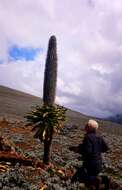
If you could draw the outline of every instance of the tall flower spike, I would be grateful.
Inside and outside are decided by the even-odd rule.
[[[57,51],[56,42],[56,38],[55,36],[51,36],[49,42],[48,46],[48,50],[47,54],[45,70],[44,77],[43,95],[43,100],[44,104],[49,105],[49,106],[54,104],[55,100],[56,89],[57,75]]]

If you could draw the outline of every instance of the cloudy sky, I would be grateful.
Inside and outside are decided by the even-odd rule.
[[[58,70],[57,91],[56,102],[85,114],[101,117],[105,117],[119,113],[122,114],[122,31],[122,0],[42,0],[0,0],[0,84],[42,97],[44,67],[47,49],[48,40],[51,35],[56,35],[57,39],[58,59]]]

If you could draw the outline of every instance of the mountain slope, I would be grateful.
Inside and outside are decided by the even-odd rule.
[[[23,119],[25,114],[31,109],[31,106],[38,105],[42,105],[42,99],[38,97],[22,92],[6,87],[2,86],[0,86],[0,117],[8,117],[12,118]],[[88,118],[88,117],[78,112],[68,109],[67,113],[68,119],[68,123],[76,124],[80,124],[86,122],[86,121]]]
[[[4,116],[17,117],[22,119],[26,112],[28,112],[30,109],[30,107],[36,104],[42,104],[42,100],[39,98],[22,92],[8,88],[9,87],[0,86],[0,116]]]
[[[0,118],[4,118],[3,117],[7,118],[20,120],[24,120],[24,115],[31,110],[31,107],[37,105],[42,105],[42,99],[38,97],[22,92],[6,87],[2,86],[0,86]],[[72,110],[68,108],[67,113],[67,119],[66,124],[73,125],[78,125],[82,127],[85,125],[85,124],[91,117]],[[110,122],[111,121],[101,120],[95,118],[99,123],[102,128],[105,127],[107,131],[111,131],[111,133],[114,133],[119,134],[121,129],[122,129],[122,125]]]

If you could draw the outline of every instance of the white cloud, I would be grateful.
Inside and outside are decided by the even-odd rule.
[[[46,0],[25,0],[12,0],[12,2],[5,0],[0,2],[0,42],[0,60],[2,60],[6,63],[0,65],[0,83],[12,87],[32,93],[36,95],[42,95],[43,77],[45,59],[45,55],[47,50],[47,45],[50,35],[54,34],[57,36],[58,46],[58,71],[57,98],[59,102],[85,113],[100,116],[106,116],[111,114],[122,113],[122,101],[121,97],[122,91],[121,77],[122,63],[122,34],[122,0],[79,0],[75,1],[71,0]],[[8,63],[8,50],[13,43],[23,47],[43,47],[44,49],[40,56],[33,61],[26,62],[26,60]]]
[[[42,96],[43,83],[44,71],[44,65],[42,59],[41,55],[40,58],[38,56],[36,60],[32,61],[19,61],[2,64],[0,66],[0,78],[1,84],[7,86],[11,87],[15,89],[21,90],[35,95],[43,97]]]

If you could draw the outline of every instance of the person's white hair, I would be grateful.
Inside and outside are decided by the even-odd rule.
[[[87,124],[90,128],[98,129],[98,125],[99,127],[98,122],[94,121],[96,120],[90,119]]]

